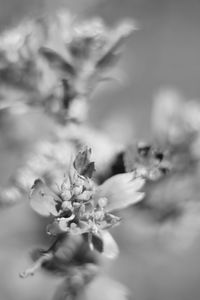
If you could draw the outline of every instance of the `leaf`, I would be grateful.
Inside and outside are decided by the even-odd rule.
[[[76,157],[74,161],[74,167],[81,176],[84,170],[88,165],[90,163],[91,149],[87,148],[84,150],[79,152]]]
[[[111,48],[97,63],[96,67],[99,69],[103,69],[106,68],[111,67],[116,63],[118,62],[120,56],[119,53],[113,53],[114,50]]]
[[[49,64],[53,66],[57,71],[62,71],[65,73],[70,74],[68,75],[74,76],[76,72],[74,68],[70,63],[66,61],[66,59],[59,54],[53,50],[49,48],[45,47],[41,47],[39,51],[42,56],[47,60]]]
[[[106,209],[108,211],[118,210],[121,209],[125,208],[130,205],[134,204],[140,201],[144,198],[144,193],[139,190],[144,186],[145,182],[145,180],[141,178],[133,178],[133,173],[126,173],[124,174],[119,174],[112,177],[107,180],[101,185],[97,188],[95,195],[95,201],[98,201],[98,199],[104,197],[108,199],[108,203]]]
[[[102,240],[101,237],[96,235],[92,234],[92,238],[91,241],[94,247],[94,250],[95,248],[98,252],[102,253],[104,248],[104,245]]]
[[[76,157],[74,161],[74,167],[79,174],[90,178],[92,177],[93,173],[95,170],[95,166],[94,162],[90,162],[91,150],[92,149],[87,148],[84,150],[79,152]]]
[[[125,22],[119,25],[119,26],[113,34],[112,41],[111,39],[110,45],[109,45],[104,53],[98,61],[96,65],[96,66],[98,69],[102,69],[112,67],[118,61],[120,53],[120,48],[123,44],[126,38],[128,38],[134,29],[134,27],[132,23],[130,22]]]
[[[55,216],[59,215],[58,211],[58,207],[62,200],[52,191],[44,184],[42,180],[38,179],[34,182],[30,196],[30,204],[33,210],[34,210],[39,214],[46,217],[51,215]]]
[[[91,178],[92,177],[94,172],[95,172],[95,163],[94,162],[90,162],[87,166],[83,173],[83,177],[84,176]]]

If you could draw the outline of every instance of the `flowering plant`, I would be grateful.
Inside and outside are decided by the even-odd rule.
[[[122,223],[121,210],[137,203],[135,210],[129,209],[130,214],[136,213],[139,219],[148,215],[149,228],[144,221],[145,233],[152,226],[156,234],[158,227],[161,232],[169,226],[176,238],[188,229],[194,236],[199,228],[199,177],[200,105],[194,101],[186,102],[171,93],[158,98],[153,111],[153,139],[151,144],[144,142],[134,143],[128,146],[112,141],[105,134],[84,123],[87,118],[88,108],[93,92],[100,83],[113,78],[112,72],[121,54],[121,48],[134,29],[134,24],[130,21],[123,22],[111,30],[98,18],[87,21],[79,21],[67,12],[60,12],[53,16],[25,22],[16,28],[2,33],[0,37],[0,116],[11,115],[21,106],[20,115],[29,111],[38,110],[49,123],[49,134],[42,140],[37,141],[20,166],[11,176],[6,186],[0,188],[0,205],[17,204],[29,190],[30,205],[35,212],[46,219],[47,225],[46,232],[50,239],[51,244],[48,249],[37,249],[32,252],[33,265],[19,275],[24,278],[34,274],[40,268],[63,278],[63,282],[56,291],[55,300],[79,300],[88,286],[104,267],[104,258],[115,259],[119,252],[118,245],[108,230]]]
[[[75,294],[98,273],[98,256],[96,252],[102,253],[110,258],[115,258],[118,253],[118,248],[116,243],[108,231],[108,229],[119,224],[121,219],[110,212],[122,209],[143,199],[144,193],[140,191],[146,181],[140,177],[135,178],[133,173],[120,174],[112,177],[98,187],[92,179],[95,169],[94,162],[90,161],[91,150],[87,148],[77,154],[61,186],[56,193],[46,186],[42,180],[38,179],[35,181],[30,194],[30,202],[31,206],[36,212],[45,217],[52,216],[53,222],[47,226],[47,233],[56,237],[56,239],[51,247],[47,250],[37,250],[33,253],[36,260],[34,266],[22,273],[20,277],[26,277],[33,274],[38,267],[42,266],[51,271],[58,272],[67,277],[68,283],[65,287],[68,293]],[[77,290],[77,284],[73,282],[74,278],[69,270],[69,265],[76,272],[83,273],[82,283]],[[86,250],[81,249],[81,253],[77,253],[80,246]],[[76,255],[80,256],[78,259]]]

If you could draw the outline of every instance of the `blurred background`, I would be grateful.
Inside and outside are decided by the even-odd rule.
[[[77,14],[85,17],[100,16],[109,24],[114,24],[125,18],[134,18],[138,28],[134,33],[127,44],[123,57],[120,63],[120,83],[113,82],[98,88],[93,96],[93,100],[89,118],[91,124],[106,131],[115,140],[125,142],[131,138],[140,137],[150,139],[151,115],[152,103],[160,92],[170,89],[178,91],[184,99],[200,99],[200,29],[200,0],[123,0],[72,0],[0,0],[0,29],[2,30],[17,23],[28,16],[35,16],[64,7]],[[108,271],[113,277],[126,285],[131,291],[132,299],[141,300],[200,300],[200,289],[199,285],[200,267],[199,251],[200,243],[198,239],[192,246],[181,249],[169,249],[160,237],[159,232],[150,232],[147,228],[135,228],[132,214],[122,225],[113,231],[115,237],[121,250],[120,258],[113,264],[109,264]],[[27,267],[30,263],[28,252],[33,248],[41,245],[41,224],[42,220],[32,212],[27,203],[23,204],[5,211],[0,211],[0,300],[49,300],[53,294],[57,281],[42,274],[37,275],[24,281],[18,278],[18,273]],[[24,143],[29,135],[29,143],[27,147],[31,148],[31,144],[40,136],[37,121],[30,123],[32,116],[27,116],[22,120],[26,127],[26,132],[19,132],[15,137],[15,142],[12,147],[12,141],[0,130],[0,183],[4,183],[18,164],[24,150]],[[102,283],[102,288],[106,289],[106,284]],[[34,116],[33,120],[37,120],[38,116]],[[10,137],[14,135],[11,129]]]

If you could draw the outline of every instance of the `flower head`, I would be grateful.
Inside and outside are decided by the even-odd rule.
[[[98,249],[100,245],[95,242],[94,236],[98,236],[101,240],[105,237],[101,232],[119,224],[120,218],[112,213],[113,210],[120,209],[139,201],[144,197],[144,193],[140,191],[144,184],[144,179],[140,178],[134,179],[133,173],[122,174],[114,176],[106,181],[101,186],[96,186],[95,182],[91,179],[95,170],[94,163],[90,161],[91,149],[86,149],[78,153],[71,166],[69,171],[57,193],[48,188],[42,180],[37,179],[33,185],[30,198],[32,207],[35,211],[44,216],[53,216],[53,222],[48,226],[47,230],[49,234],[57,235],[63,233],[68,233],[77,235],[88,234],[90,246]]]
[[[84,121],[87,115],[87,102],[98,83],[106,80],[111,77],[108,73],[115,65],[120,55],[120,49],[127,37],[132,33],[134,26],[132,22],[128,21],[122,23],[113,29],[107,28],[100,19],[94,19],[89,21],[79,22],[69,13],[61,11],[53,16],[27,21],[15,28],[4,32],[0,37],[0,70],[1,86],[0,84],[1,106],[4,108],[9,108],[16,105],[25,104],[27,108],[31,106],[43,108],[49,114],[55,118],[60,122],[65,122],[69,120]]]

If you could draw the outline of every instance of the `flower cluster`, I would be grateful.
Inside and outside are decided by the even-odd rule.
[[[57,270],[62,271],[66,275],[66,270],[72,262],[72,245],[75,245],[75,252],[77,252],[77,245],[82,245],[88,249],[82,254],[86,263],[93,261],[94,257],[93,250],[104,253],[107,257],[114,258],[118,253],[118,249],[116,244],[112,237],[107,230],[110,228],[119,224],[120,218],[112,213],[112,211],[119,210],[140,201],[144,198],[144,192],[140,192],[146,181],[141,177],[135,178],[133,173],[121,174],[114,176],[107,180],[98,187],[92,179],[93,172],[95,171],[94,162],[90,161],[91,150],[87,148],[79,152],[75,158],[61,186],[56,193],[49,188],[42,180],[38,179],[35,181],[30,194],[30,203],[32,208],[41,215],[47,217],[49,216],[53,218],[53,222],[47,226],[47,232],[56,237],[56,241],[49,250],[41,250],[37,251],[37,256],[35,265],[20,275],[23,277],[33,274],[36,269],[48,261],[46,268],[50,270]],[[62,259],[59,257],[62,253]]]
[[[91,149],[87,149],[79,152],[70,168],[69,173],[65,178],[58,193],[55,193],[51,190],[39,179],[36,180],[32,188],[31,197],[31,205],[33,209],[43,216],[54,215],[54,222],[48,226],[48,233],[56,235],[64,232],[74,234],[81,234],[88,233],[91,244],[92,242],[92,236],[97,235],[101,238],[101,231],[119,224],[120,218],[110,213],[111,210],[132,204],[126,201],[136,202],[142,199],[144,194],[136,191],[143,186],[144,180],[140,178],[135,181],[132,174],[132,183],[130,180],[130,186],[123,183],[124,177],[127,178],[127,174],[121,175],[121,192],[120,190],[120,186],[116,187],[115,184],[119,182],[118,176],[115,176],[100,186],[96,186],[92,178],[94,170],[94,163],[90,161]],[[121,193],[121,195],[116,196],[111,189],[118,189]],[[121,196],[125,197],[124,201],[120,200],[121,204],[117,201]],[[133,197],[126,199],[126,193]],[[123,191],[123,188],[127,189],[127,191]]]
[[[55,117],[61,122],[71,119],[81,121],[86,117],[87,111],[87,102],[92,92],[96,87],[98,83],[107,80],[112,76],[107,74],[115,65],[119,57],[120,49],[123,44],[125,39],[131,34],[134,28],[133,24],[128,21],[120,24],[114,29],[110,29],[104,25],[102,21],[98,19],[94,19],[90,21],[79,22],[67,12],[58,13],[54,16],[25,22],[14,29],[4,32],[0,37],[0,76],[1,80],[0,93],[2,97],[1,108],[8,108],[22,104],[34,106],[44,107],[47,112]],[[8,86],[12,92],[12,96],[8,92]]]
[[[198,102],[192,101],[184,101],[177,91],[167,90],[161,92],[156,99],[153,111],[153,132],[156,143],[166,150],[167,156],[159,155],[158,159],[163,158],[159,164],[163,171],[163,161],[165,166],[167,165],[170,171],[166,176],[162,176],[153,182],[147,182],[145,202],[143,202],[142,209],[150,215],[153,222],[151,225],[156,226],[159,224],[159,228],[163,229],[162,233],[168,232],[168,236],[172,237],[175,236],[175,240],[181,244],[190,244],[191,240],[196,236],[199,229],[199,186],[200,170],[199,151],[200,129],[200,107]],[[128,156],[127,163],[128,167],[138,166],[142,161],[138,157],[138,151],[131,151],[132,165]],[[149,157],[148,152],[153,153],[148,146],[139,150],[143,157]],[[152,161],[147,160],[147,168],[150,166]],[[170,245],[174,243],[170,241]],[[144,159],[142,160],[143,165]],[[165,233],[163,236],[166,237]]]
[[[170,171],[172,167],[166,153],[154,147],[149,144],[144,142],[140,142],[140,143],[128,147],[126,151],[125,150],[124,161],[125,167],[127,172],[133,171],[135,172],[135,176],[141,176],[150,181],[156,181],[160,179]]]

